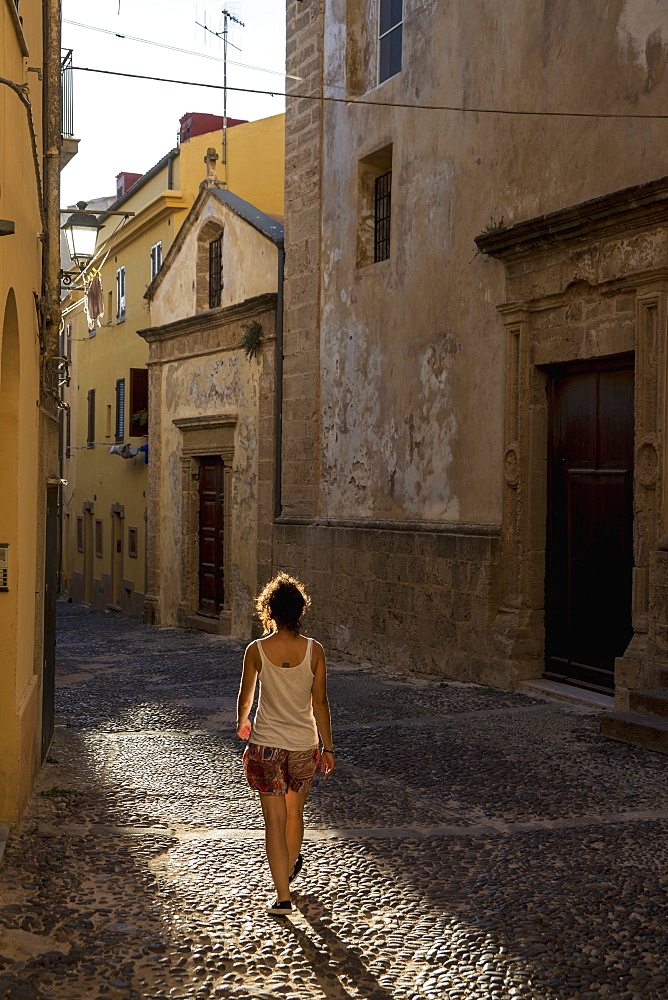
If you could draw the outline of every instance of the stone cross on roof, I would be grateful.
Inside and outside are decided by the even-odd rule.
[[[214,147],[209,147],[203,161],[206,165],[206,177],[201,186],[212,187],[222,187],[225,185],[216,177],[216,164],[219,157]]]

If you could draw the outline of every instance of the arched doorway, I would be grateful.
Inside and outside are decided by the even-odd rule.
[[[14,665],[16,653],[18,595],[17,587],[18,495],[19,469],[19,369],[20,360],[18,311],[14,291],[10,288],[3,311],[2,338],[0,354],[0,426],[2,430],[0,437],[0,467],[3,477],[3,487],[0,491],[0,522],[2,534],[0,542],[8,546],[7,560],[8,566],[7,592],[0,595],[0,662]]]

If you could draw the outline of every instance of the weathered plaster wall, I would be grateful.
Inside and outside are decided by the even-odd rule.
[[[323,217],[320,338],[322,441],[321,515],[414,518],[490,523],[500,519],[501,477],[500,467],[503,354],[496,304],[504,295],[499,266],[475,254],[472,237],[491,223],[510,223],[658,176],[666,170],[660,150],[668,135],[664,122],[504,116],[327,104],[322,157]],[[513,3],[492,5],[479,2],[405,5],[403,72],[372,91],[368,99],[469,107],[580,111],[659,112],[665,101],[668,34],[666,9],[644,1],[595,4]],[[355,266],[359,159],[391,142],[393,148],[391,259],[362,269]],[[325,6],[324,78],[338,97],[352,76],[370,87],[374,74],[373,57],[363,73],[351,53],[346,63],[346,4],[332,1]]]
[[[261,360],[248,361],[241,350],[233,350],[205,358],[193,357],[164,365],[162,371],[162,502],[160,511],[162,544],[162,623],[177,623],[180,593],[174,582],[181,578],[184,512],[182,508],[182,433],[173,423],[173,419],[218,414],[236,415],[232,485],[231,535],[229,540],[232,580],[226,580],[227,602],[232,612],[232,635],[250,636],[252,601],[257,583],[256,549],[257,545],[258,413],[258,376],[261,372]]]
[[[275,245],[225,206],[212,195],[204,204],[200,216],[186,237],[178,257],[170,271],[168,280],[163,280],[151,304],[151,324],[157,326],[182,319],[196,313],[196,268],[198,252],[198,234],[201,228],[211,221],[219,222],[223,230],[223,283],[221,307],[225,307],[277,289],[277,255]]]
[[[533,672],[540,673],[538,619],[527,624],[526,649],[511,649],[493,629],[500,601],[497,536],[503,513],[505,334],[496,306],[505,300],[503,265],[478,254],[472,239],[481,231],[536,216],[663,175],[668,122],[632,116],[663,112],[667,94],[668,31],[665,5],[642,0],[565,4],[516,0],[491,5],[480,0],[405,3],[403,72],[376,87],[376,5],[358,0],[288,0],[288,72],[303,77],[299,92],[361,98],[359,102],[324,104],[288,99],[286,113],[286,281],[282,520],[275,528],[275,564],[305,575],[314,588],[312,627],[344,655],[392,660],[408,669],[424,660],[446,674],[515,684],[518,673],[512,656],[535,656]],[[358,268],[360,160],[392,146],[392,220],[390,260]],[[589,338],[580,348],[586,353],[628,341],[627,302],[617,312],[583,301],[586,322],[556,331],[550,358],[558,356],[557,339]],[[488,114],[493,110],[616,114],[618,118]],[[357,609],[369,601],[379,613],[363,630],[355,627],[351,592]],[[457,111],[363,105],[365,101],[458,107]],[[444,631],[435,645],[423,609],[431,607]],[[322,545],[334,553],[325,575],[316,564]],[[393,520],[401,521],[401,561],[394,550]],[[438,522],[438,531],[410,531],[415,521]],[[466,551],[454,542],[460,524],[469,541]],[[439,562],[447,548],[450,576]]]

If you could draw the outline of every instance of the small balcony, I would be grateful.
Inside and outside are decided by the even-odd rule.
[[[73,134],[73,91],[72,50],[61,50],[61,130],[62,140],[60,162],[60,170],[64,168],[77,153],[79,141]]]

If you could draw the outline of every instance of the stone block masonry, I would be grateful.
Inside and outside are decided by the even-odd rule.
[[[277,523],[274,530],[274,565],[303,579],[313,599],[307,631],[322,641],[329,655],[359,661],[369,661],[391,672],[427,674],[486,684],[514,685],[514,678],[492,645],[489,627],[498,607],[498,538],[496,526],[452,526],[452,530],[425,530],[402,526],[373,527],[363,521],[342,523],[325,521],[308,524]]]
[[[285,378],[283,388],[284,413],[283,418],[282,503],[283,511],[304,516],[315,514],[315,501],[319,477],[318,452],[320,399],[319,394],[319,317],[322,106],[316,101],[288,97],[286,104],[286,144],[285,233],[286,267],[284,329]],[[287,7],[287,74],[301,78],[293,87],[303,93],[316,95],[322,93],[322,71],[324,3],[320,0],[311,0],[307,8],[294,0],[289,0]]]

